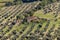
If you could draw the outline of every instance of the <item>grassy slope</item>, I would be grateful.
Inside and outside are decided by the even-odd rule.
[[[53,26],[54,23],[55,25],[55,26],[54,30],[58,28],[60,23],[60,19],[58,19],[59,15],[57,18],[58,20],[55,22],[54,20],[55,18],[53,14],[52,13],[52,12],[45,14],[44,14],[42,10],[38,10],[40,11],[35,12],[33,16],[35,16],[45,18],[54,19],[52,20],[51,21],[47,29],[45,34],[47,34],[49,31]],[[41,31],[45,29],[44,28],[46,24],[47,23],[44,23],[42,28],[40,29]],[[44,36],[45,36],[45,35],[44,34]]]
[[[8,2],[12,2],[14,0],[0,0],[0,2],[4,2],[4,1]]]

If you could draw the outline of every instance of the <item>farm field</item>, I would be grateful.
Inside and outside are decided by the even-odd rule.
[[[35,1],[33,2],[25,3],[12,5],[8,6],[2,7],[0,11],[0,40],[60,40],[60,2],[56,2],[46,5],[42,8],[41,7],[40,3],[41,5],[41,1]],[[9,1],[11,0],[7,0]]]

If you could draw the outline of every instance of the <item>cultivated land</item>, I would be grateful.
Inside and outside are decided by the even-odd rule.
[[[40,3],[42,2],[38,1],[34,1],[36,2],[24,3],[10,6],[6,6],[2,8],[1,7],[0,14],[0,40],[60,40],[60,2],[55,2],[47,5],[42,8],[40,8]]]

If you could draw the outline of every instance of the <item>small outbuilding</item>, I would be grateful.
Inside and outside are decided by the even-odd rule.
[[[27,22],[32,22],[30,21],[38,20],[38,18],[34,16],[29,17],[27,18]]]

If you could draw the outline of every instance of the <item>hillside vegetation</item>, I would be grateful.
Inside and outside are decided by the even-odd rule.
[[[38,0],[36,1],[41,1],[41,4],[42,6],[55,2],[60,0]],[[9,2],[12,3],[16,3],[17,2],[18,3],[24,1],[22,0],[0,0],[0,3],[5,3]],[[27,1],[28,1],[29,0],[27,0]]]

